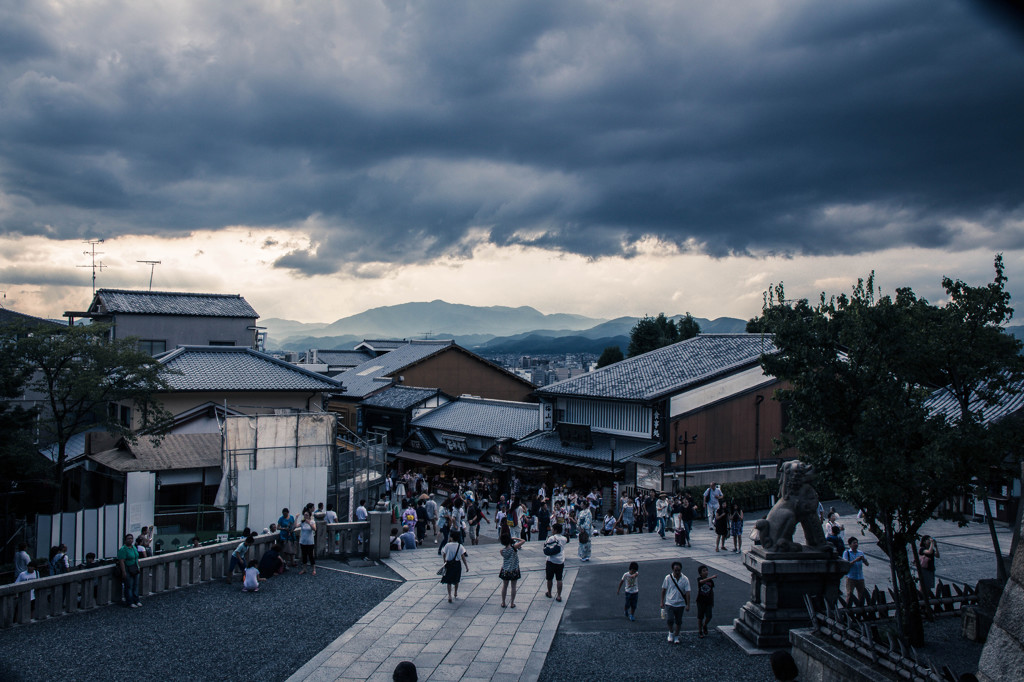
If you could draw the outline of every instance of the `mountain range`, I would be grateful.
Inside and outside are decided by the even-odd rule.
[[[460,345],[483,355],[523,354],[599,353],[606,347],[616,345],[625,350],[629,342],[629,333],[640,317],[621,317],[609,320],[565,313],[545,314],[531,307],[473,306],[436,300],[429,302],[414,302],[374,308],[328,323],[305,323],[279,318],[269,318],[260,321],[268,329],[267,350],[348,349],[363,339],[382,338],[452,338]],[[744,331],[746,321],[724,317],[711,320],[696,318],[704,333],[732,333]]]

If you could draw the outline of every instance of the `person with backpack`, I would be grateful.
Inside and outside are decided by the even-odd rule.
[[[562,535],[562,524],[555,524],[552,529],[553,533],[545,542],[543,551],[546,558],[545,573],[547,584],[546,597],[551,598],[552,582],[557,582],[556,601],[561,602],[565,558],[564,547],[568,543],[568,539]]]
[[[712,482],[708,489],[704,492],[704,504],[707,511],[707,515],[709,526],[709,530],[715,531],[715,521],[716,513],[719,508],[724,495],[721,490],[721,487],[716,484],[716,482]]]
[[[51,551],[50,567],[51,571],[51,575],[57,575],[67,573],[70,569],[70,562],[67,553],[67,547],[64,543],[56,547],[56,551]]]

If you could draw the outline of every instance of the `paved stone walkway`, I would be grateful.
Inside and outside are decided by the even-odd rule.
[[[415,662],[421,680],[519,680],[532,682],[538,679],[572,591],[608,588],[577,581],[582,564],[577,557],[575,540],[566,547],[566,568],[562,603],[545,597],[543,543],[527,542],[519,554],[523,579],[519,581],[516,610],[501,608],[501,582],[497,577],[501,564],[498,545],[488,544],[467,547],[470,570],[464,573],[457,600],[451,605],[435,571],[442,565],[434,544],[394,554],[385,563],[407,581],[403,585],[289,678],[289,682],[312,682],[342,680],[391,680],[394,667],[404,659]],[[712,570],[750,583],[740,554],[714,551],[714,536],[705,525],[695,521],[691,548],[677,548],[671,538],[663,540],[653,533],[595,538],[591,564],[618,564],[625,568],[630,561],[664,561],[667,569],[672,559],[687,558],[707,564]],[[950,523],[933,520],[926,528],[947,552],[959,547],[969,552],[946,565],[965,581],[994,575],[994,560],[987,530],[981,523],[961,529]],[[869,538],[861,547],[875,558],[866,572],[867,582],[883,588],[889,584],[889,566]],[[1000,529],[1004,553],[1009,549],[1010,530]],[[485,526],[484,535],[495,536],[494,526]],[[749,515],[747,526],[751,525],[755,515]],[[945,573],[940,562],[939,578]]]

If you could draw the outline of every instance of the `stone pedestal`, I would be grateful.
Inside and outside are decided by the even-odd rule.
[[[808,627],[809,618],[803,596],[810,596],[816,609],[823,611],[825,602],[834,604],[840,593],[840,581],[849,569],[849,563],[824,552],[811,552],[779,553],[767,552],[759,545],[744,554],[744,564],[751,573],[751,598],[741,609],[740,617],[734,621],[735,629],[759,648],[789,647],[789,630]]]

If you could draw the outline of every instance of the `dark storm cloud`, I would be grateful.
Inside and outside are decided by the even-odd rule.
[[[0,20],[0,231],[63,237],[168,234],[232,225],[295,227],[312,236],[312,246],[283,256],[276,265],[307,274],[329,273],[354,263],[418,262],[444,255],[468,255],[481,238],[503,245],[528,244],[592,256],[628,254],[645,235],[715,254],[859,253],[897,246],[1015,248],[1023,240],[1024,56],[1020,35],[963,2],[857,2],[597,4],[588,2],[315,4],[307,7],[113,4],[55,9],[27,2]],[[354,274],[371,277],[380,269],[367,265]]]

